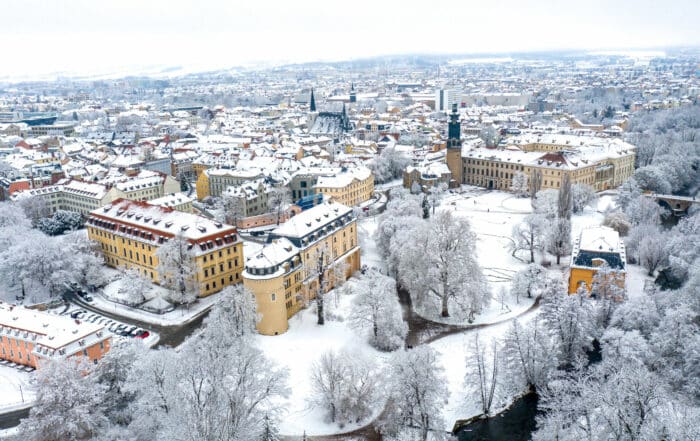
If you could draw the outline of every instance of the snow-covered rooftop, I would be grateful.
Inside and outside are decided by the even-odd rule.
[[[580,236],[579,249],[589,251],[598,251],[603,252],[618,253],[622,251],[622,247],[620,241],[618,232],[609,227],[602,226],[583,229]]]
[[[110,204],[91,212],[91,216],[112,221],[116,223],[132,226],[137,230],[142,227],[146,231],[150,230],[165,233],[160,235],[167,237],[180,235],[194,242],[212,236],[222,237],[220,236],[231,234],[235,235],[236,231],[235,227],[211,220],[204,217],[148,203],[123,199],[119,199]]]
[[[275,236],[295,238],[301,238],[314,231],[330,224],[342,216],[352,213],[352,208],[336,202],[326,201],[296,215],[272,232]]]
[[[66,356],[71,355],[95,343],[109,338],[108,333],[102,333],[104,326],[72,319],[64,316],[59,316],[19,306],[12,305],[0,302],[0,334],[6,334],[32,341],[48,350],[46,354],[41,347],[34,350],[41,355],[52,356],[54,350],[63,350],[64,354],[59,355]]]

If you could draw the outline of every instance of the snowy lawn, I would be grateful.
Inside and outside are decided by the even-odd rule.
[[[529,264],[524,255],[513,256],[510,249],[512,228],[532,212],[530,198],[519,198],[511,193],[496,191],[489,191],[475,187],[463,186],[460,193],[445,193],[438,209],[449,210],[458,216],[468,219],[477,238],[476,250],[479,263],[488,282],[493,298],[490,306],[477,316],[473,324],[485,324],[503,321],[522,313],[532,306],[534,299],[521,298],[519,303],[507,295],[502,307],[498,294],[502,289],[510,291],[512,275]],[[583,228],[601,225],[603,218],[602,211],[612,204],[612,196],[605,195],[599,198],[595,207],[586,207],[583,213],[572,216],[572,238],[577,237]],[[549,271],[562,273],[564,280],[568,280],[568,266],[570,262],[570,256],[563,257],[558,267],[553,257],[538,252],[535,259],[538,263],[544,258],[553,263]],[[436,316],[424,316],[430,320],[453,324],[469,324],[464,321],[446,319]],[[364,225],[360,225],[361,232]]]
[[[326,351],[346,349],[355,354],[360,354],[383,364],[390,354],[377,351],[365,342],[365,338],[349,327],[347,321],[327,320],[324,326],[316,325],[317,320],[315,306],[311,305],[308,309],[301,311],[289,320],[289,330],[284,334],[276,336],[255,336],[257,346],[263,350],[266,356],[288,372],[289,397],[280,403],[283,410],[280,416],[280,434],[300,436],[306,431],[307,435],[325,435],[350,431],[369,423],[373,418],[358,424],[341,427],[326,420],[325,411],[312,403],[313,393],[310,374],[313,369],[313,365]],[[336,294],[334,290],[326,295],[325,307],[335,316],[346,318],[349,314],[354,295]],[[381,412],[383,403],[377,403],[376,414]]]
[[[25,408],[32,404],[35,399],[35,392],[32,383],[35,374],[22,371],[17,368],[0,364],[0,412],[7,412],[14,409]]]

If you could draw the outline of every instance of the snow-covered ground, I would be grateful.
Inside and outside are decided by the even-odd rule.
[[[26,372],[14,367],[7,365],[0,364],[0,412],[6,412],[27,407],[33,403],[35,399],[35,393],[32,384],[34,373]]]
[[[526,266],[526,262],[513,257],[509,248],[512,227],[533,211],[529,198],[518,198],[509,193],[464,187],[461,194],[447,193],[439,208],[453,210],[456,215],[468,218],[477,237],[477,255],[495,298],[490,307],[477,317],[475,323],[501,323],[483,328],[445,337],[429,344],[441,354],[441,361],[447,378],[450,395],[443,414],[447,431],[452,429],[455,421],[476,416],[481,413],[478,398],[465,393],[464,380],[466,370],[465,359],[472,356],[471,343],[475,333],[479,331],[482,347],[490,347],[492,339],[501,339],[510,325],[511,319],[530,307],[533,300],[521,299],[519,305],[513,303],[513,299],[509,299],[506,304],[511,311],[504,314],[496,295],[501,288],[510,289],[510,275]],[[586,207],[583,213],[572,216],[572,238],[577,237],[583,228],[601,225],[603,218],[603,212],[614,205],[613,196],[605,195],[597,199],[594,207]],[[644,272],[638,266],[629,266],[628,288],[635,290],[644,284]],[[558,267],[553,259],[550,271],[558,271],[567,280],[570,256],[565,256]],[[537,309],[519,316],[518,320],[525,323],[538,313]],[[542,259],[540,254],[536,259]]]
[[[364,338],[351,328],[346,321],[327,320],[324,326],[317,325],[315,307],[301,311],[289,321],[290,328],[286,333],[276,336],[256,336],[256,343],[264,352],[266,356],[288,373],[288,385],[290,389],[290,396],[280,404],[283,410],[280,420],[280,434],[301,436],[305,431],[307,435],[324,435],[350,431],[369,423],[365,421],[357,425],[347,425],[342,428],[325,420],[324,410],[317,407],[311,401],[313,393],[310,375],[313,369],[313,365],[326,351],[346,349],[355,354],[364,355],[380,364],[390,355],[378,351],[367,344]],[[337,294],[334,290],[326,295],[326,306],[335,316],[347,317],[354,295]],[[381,411],[383,403],[377,403],[377,413]]]
[[[521,299],[518,303],[507,297],[504,309],[498,299],[498,292],[503,289],[509,290],[512,276],[527,265],[526,255],[513,256],[510,249],[512,228],[532,212],[531,202],[529,198],[519,198],[511,193],[496,191],[488,191],[475,187],[463,186],[460,193],[446,193],[438,208],[452,210],[455,215],[468,219],[477,238],[476,250],[479,262],[490,287],[493,298],[490,306],[477,316],[473,324],[479,324],[499,322],[518,315],[530,308],[534,299]],[[587,207],[583,213],[572,216],[572,238],[578,237],[582,228],[600,225],[603,219],[603,212],[612,202],[612,196],[603,196],[597,200],[596,207]],[[564,278],[568,277],[569,256],[562,258],[560,266],[556,266],[554,258],[546,256],[552,263],[550,271],[561,273]],[[433,320],[456,324],[467,323],[436,317],[425,317]],[[539,263],[543,256],[539,252],[536,258]]]
[[[430,346],[440,354],[440,361],[447,379],[449,395],[447,403],[443,408],[443,417],[446,431],[452,431],[455,421],[465,419],[481,414],[480,403],[478,397],[465,391],[464,380],[467,371],[466,360],[473,357],[472,344],[475,335],[478,331],[481,347],[490,348],[494,339],[501,339],[510,325],[510,321],[502,323],[477,330],[466,331],[459,334],[448,336],[431,343]],[[518,319],[523,324],[528,323],[540,310],[535,310],[525,314]]]
[[[196,302],[188,307],[179,306],[173,311],[162,314],[157,314],[131,307],[111,301],[99,294],[95,294],[91,303],[95,308],[125,317],[162,326],[167,326],[182,325],[191,322],[204,313],[219,299],[219,293],[202,298],[198,298]],[[114,290],[118,290],[123,280],[119,279],[112,282],[105,287],[104,291],[108,294]],[[164,295],[165,288],[154,285],[153,290],[148,293],[144,293],[147,299],[151,298],[159,292]]]

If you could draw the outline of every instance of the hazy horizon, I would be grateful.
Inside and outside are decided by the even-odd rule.
[[[496,0],[488,4],[439,1],[420,6],[392,0],[381,3],[363,0],[340,6],[317,0],[260,3],[213,1],[204,3],[157,0],[142,3],[135,0],[92,2],[81,0],[54,2],[43,0],[3,1],[3,25],[0,35],[4,42],[4,61],[0,66],[0,78],[35,77],[62,72],[75,75],[125,71],[162,66],[184,66],[190,72],[264,63],[271,64],[317,61],[333,61],[401,54],[500,54],[563,50],[581,50],[642,49],[700,45],[700,31],[695,22],[700,13],[700,2],[674,0],[666,3],[624,0],[611,5],[599,0],[554,7],[541,0],[526,5],[514,0]]]

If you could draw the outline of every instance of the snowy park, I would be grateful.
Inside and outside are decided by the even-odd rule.
[[[498,291],[510,291],[512,275],[528,265],[522,258],[514,257],[509,245],[512,227],[533,211],[530,198],[515,198],[511,193],[465,188],[463,193],[445,193],[435,211],[448,210],[469,221],[476,238],[476,255],[487,280],[488,288],[494,297],[488,306],[471,323],[443,320],[445,324],[465,325],[465,330],[438,338],[428,345],[437,351],[439,364],[444,370],[448,397],[442,413],[445,431],[451,431],[455,422],[482,414],[476,393],[465,393],[465,377],[467,370],[467,360],[474,358],[473,338],[477,332],[484,347],[491,347],[493,341],[501,341],[514,318],[523,326],[540,312],[534,307],[535,298],[505,296],[499,301]],[[392,354],[378,351],[367,344],[362,334],[352,327],[348,319],[357,295],[352,293],[356,279],[352,279],[343,287],[330,292],[325,296],[330,318],[323,327],[316,325],[316,313],[313,307],[302,311],[290,321],[290,328],[284,335],[272,337],[256,336],[257,343],[267,356],[289,373],[290,395],[279,403],[283,409],[280,430],[283,435],[325,435],[348,432],[371,422],[371,418],[352,424],[340,425],[330,422],[326,410],[317,404],[312,378],[308,375],[319,362],[321,355],[329,351],[347,350],[361,358],[368,359],[371,366],[385,367]],[[363,265],[386,273],[387,266],[378,249],[375,239],[379,216],[362,218],[358,223]],[[611,208],[612,196],[601,196],[579,214],[572,216],[573,235],[578,234],[583,228],[601,225],[606,209]],[[636,289],[644,284],[644,273],[633,268],[627,282]],[[501,398],[496,408],[505,409],[514,399],[525,391],[513,390]],[[564,260],[559,266],[551,264],[550,271],[567,278],[568,260]],[[381,403],[376,403],[375,415],[381,411]],[[540,254],[537,260],[552,257]]]

